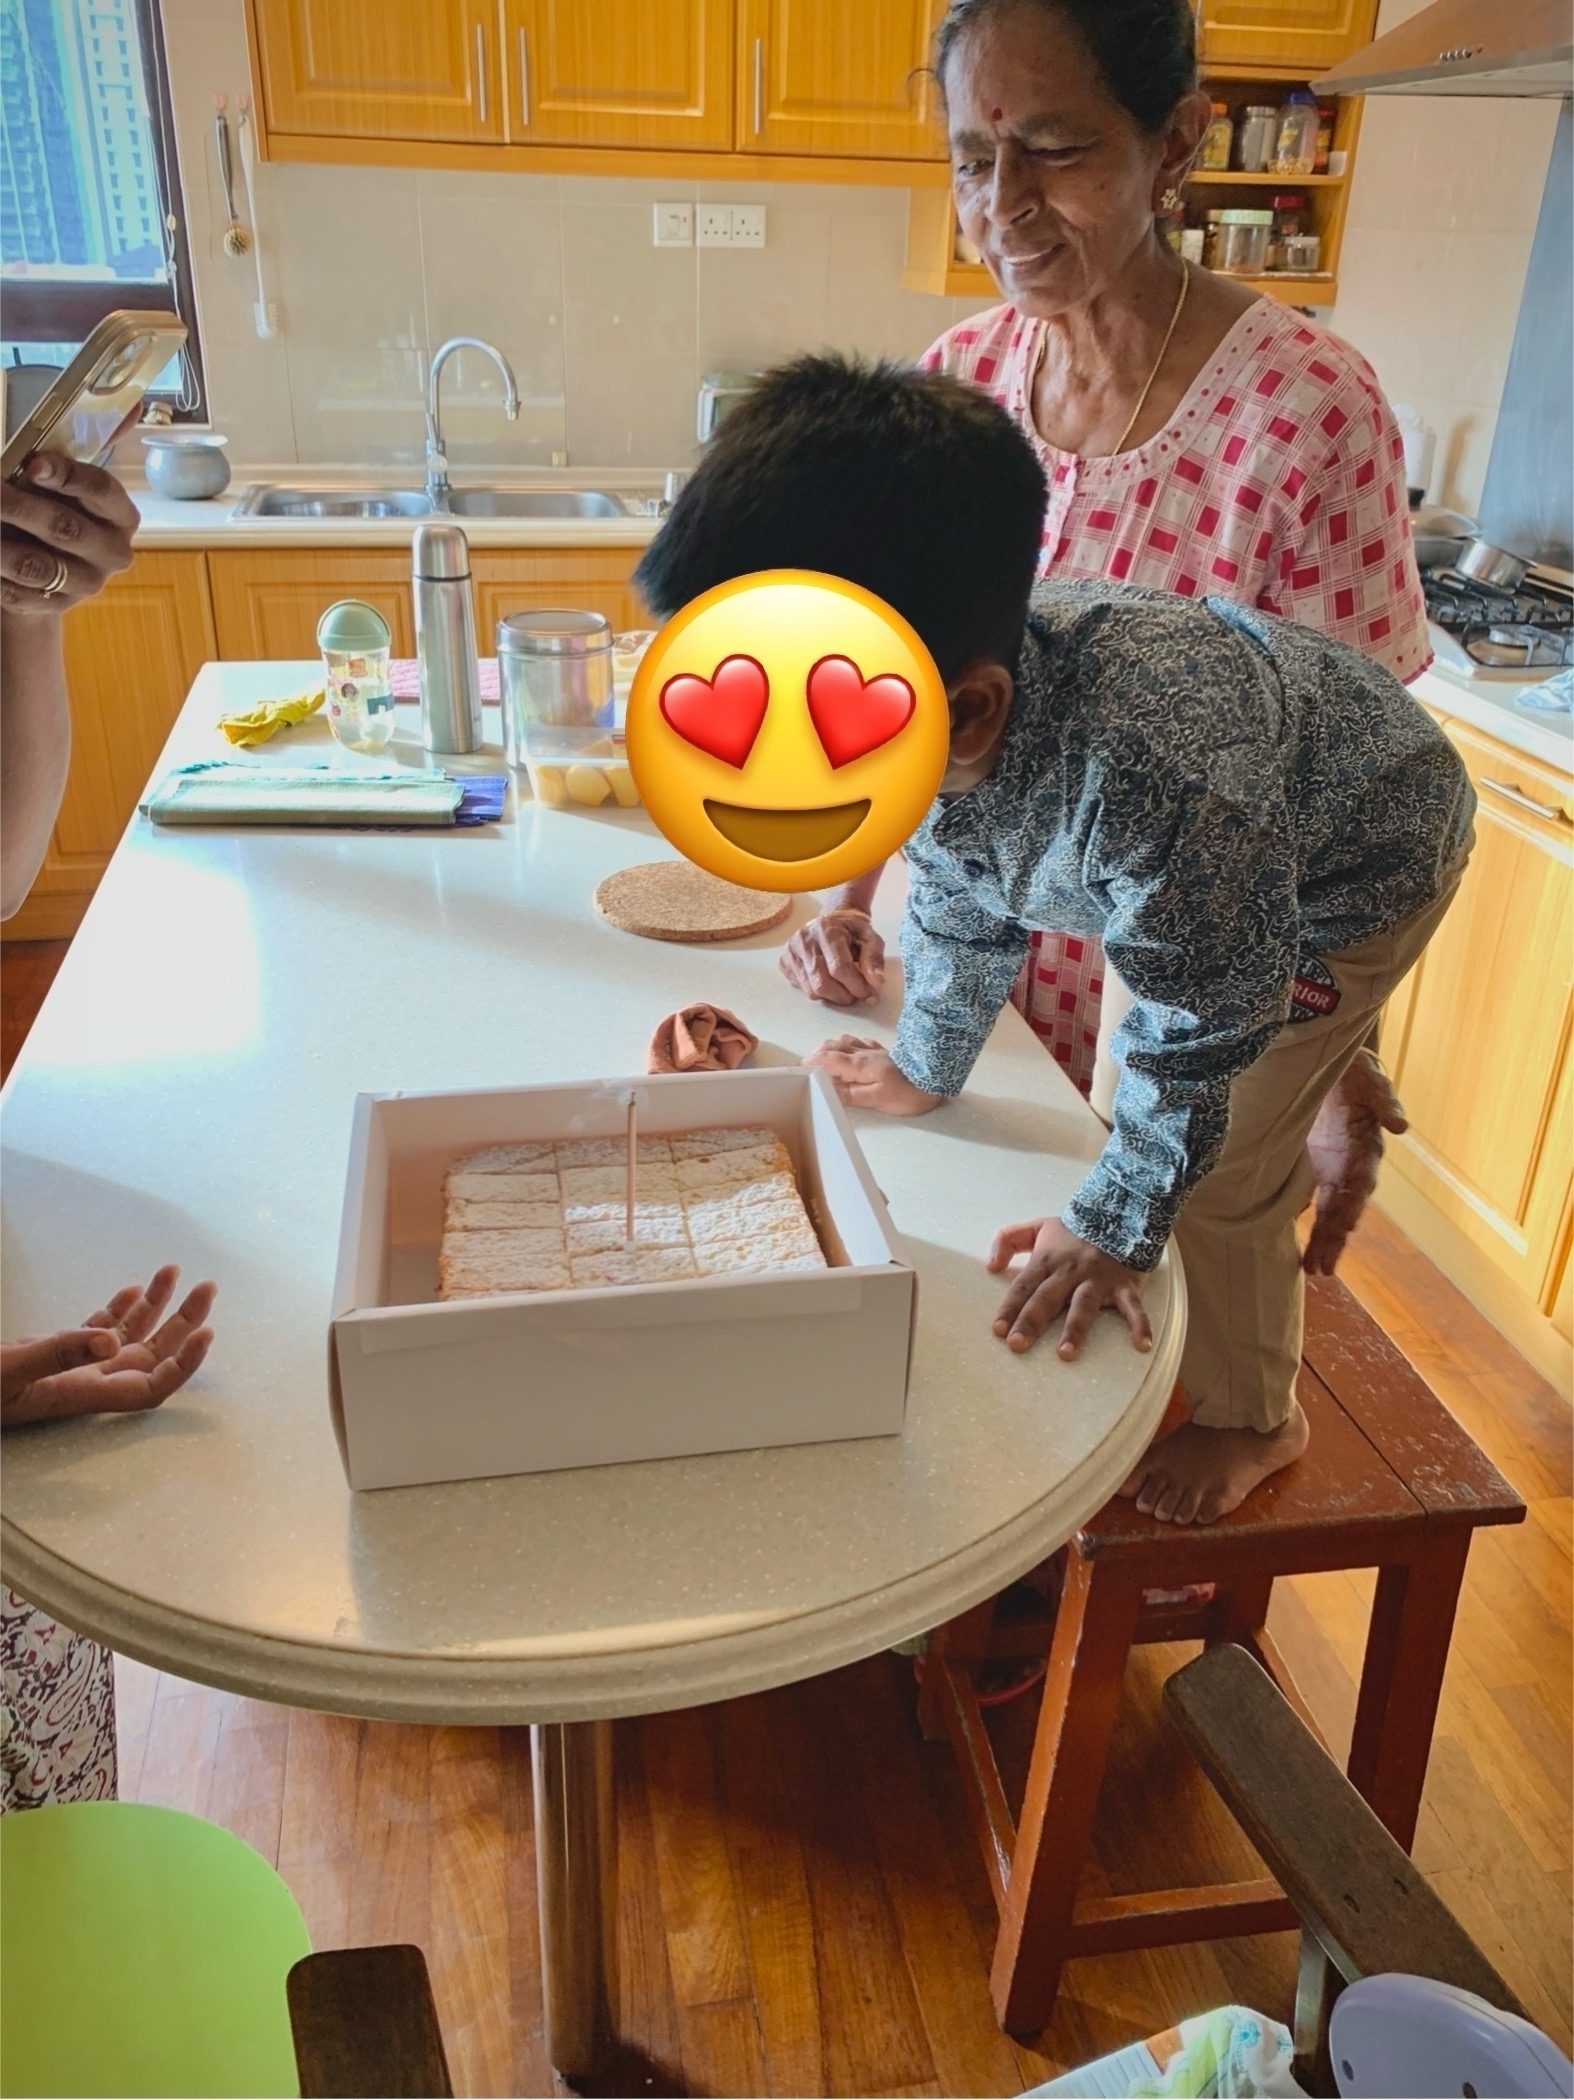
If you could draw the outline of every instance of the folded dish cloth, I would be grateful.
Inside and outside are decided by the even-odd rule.
[[[231,744],[249,748],[266,742],[281,730],[298,724],[324,706],[325,689],[320,685],[291,697],[259,703],[252,709],[220,717],[217,726]]]
[[[691,1004],[664,1018],[655,1030],[647,1055],[647,1071],[653,1074],[701,1071],[725,1071],[737,1068],[758,1046],[758,1038],[730,1011],[703,1002]]]
[[[454,779],[437,769],[413,768],[385,771],[303,766],[272,770],[219,761],[196,763],[165,776],[140,807],[154,823],[169,825],[357,827],[379,829],[430,828],[495,821],[502,813],[507,784],[505,776],[483,775]]]

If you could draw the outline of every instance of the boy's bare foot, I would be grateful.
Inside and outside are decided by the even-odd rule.
[[[1263,1480],[1297,1460],[1307,1448],[1310,1430],[1299,1402],[1292,1402],[1291,1413],[1276,1431],[1264,1433],[1249,1430],[1215,1429],[1188,1423],[1160,1438],[1149,1449],[1117,1492],[1136,1501],[1140,1511],[1167,1522],[1209,1524],[1236,1508]]]

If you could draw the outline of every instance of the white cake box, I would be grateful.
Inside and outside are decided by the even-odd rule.
[[[918,1279],[897,1252],[887,1211],[826,1076],[797,1067],[455,1093],[359,1095],[355,1109],[329,1347],[331,1413],[351,1488],[364,1489],[897,1433],[903,1424]],[[768,1125],[784,1140],[830,1268],[438,1302],[443,1173],[456,1157],[491,1143],[623,1135],[627,1089],[636,1090],[640,1133],[655,1136],[717,1125]]]

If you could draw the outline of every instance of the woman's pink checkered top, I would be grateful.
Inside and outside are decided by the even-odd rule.
[[[1045,443],[1034,428],[1029,397],[1047,326],[1004,305],[957,324],[926,352],[920,363],[976,383],[999,401],[1033,443],[1049,482],[1041,574],[1115,579],[1189,596],[1216,595],[1259,606],[1348,643],[1410,681],[1431,662],[1424,603],[1411,541],[1402,443],[1391,411],[1367,362],[1340,339],[1272,298],[1261,298],[1241,316],[1203,368],[1164,429],[1139,447],[1107,458],[1083,458]],[[1047,933],[1037,938],[1016,997],[1031,1025],[1084,1092],[1091,1083],[1105,963],[1098,943]]]

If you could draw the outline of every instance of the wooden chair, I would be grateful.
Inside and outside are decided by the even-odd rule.
[[[1401,1849],[1412,1843],[1460,1586],[1475,1526],[1523,1522],[1525,1505],[1382,1332],[1337,1281],[1310,1278],[1299,1397],[1312,1426],[1308,1455],[1266,1483],[1230,1516],[1207,1528],[1164,1525],[1116,1497],[1072,1539],[1019,1824],[1013,1819],[978,1703],[974,1675],[985,1658],[1014,1648],[991,1640],[993,1599],[946,1625],[931,1638],[919,1708],[925,1735],[951,1737],[1001,1918],[990,1987],[1004,2029],[1032,2033],[1049,2021],[1064,1962],[1078,1956],[1293,1928],[1297,1911],[1278,1880],[1266,1879],[1076,1900],[1132,1644],[1192,1640],[1239,1644],[1262,1665],[1318,1741],[1322,1740],[1264,1623],[1278,1576],[1374,1566],[1379,1570],[1347,1773]],[[1214,1584],[1205,1601],[1147,1606],[1144,1593]]]
[[[1452,1985],[1522,2018],[1525,2011],[1501,1977],[1258,1665],[1237,1646],[1222,1643],[1176,1672],[1165,1685],[1165,1704],[1181,1736],[1281,1885],[1302,1924],[1302,1952],[1296,2014],[1296,2078],[1311,2094],[1334,2094],[1337,2085],[1328,2052],[1329,2014],[1340,1990],[1368,1976],[1398,1973]]]
[[[296,1962],[286,1977],[287,2001],[302,2100],[345,2100],[347,2096],[385,2096],[385,2100],[406,2100],[406,2096],[429,2096],[429,2100],[450,2100],[452,2085],[426,1963],[419,1946],[387,1945],[313,1953]]]

